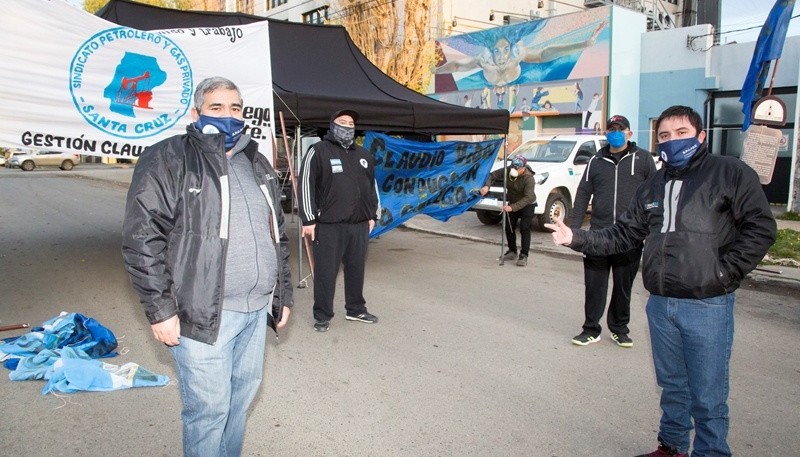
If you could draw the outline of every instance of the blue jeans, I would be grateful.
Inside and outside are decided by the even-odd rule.
[[[242,449],[247,411],[260,385],[263,375],[264,354],[267,328],[268,306],[257,312],[245,313],[222,310],[220,332],[213,346],[181,336],[180,345],[170,348],[176,362],[182,403],[183,439],[184,456],[239,456]]]
[[[650,332],[655,371],[658,384],[662,389],[660,405],[662,412],[659,435],[664,443],[684,453],[688,452],[693,419],[695,434],[692,457],[730,456],[731,452],[727,443],[729,420],[727,401],[729,390],[729,366],[734,330],[734,313],[735,293],[725,295],[703,299],[684,299],[650,295],[646,308]]]

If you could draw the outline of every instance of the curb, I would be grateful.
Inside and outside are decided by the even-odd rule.
[[[758,270],[754,270],[742,280],[741,287],[747,287],[752,290],[757,290],[767,293],[774,293],[779,292],[779,294],[800,293],[800,270],[789,267],[771,266],[762,267]],[[488,239],[439,230],[435,230],[401,224],[403,229],[464,240],[498,245],[497,241]],[[552,249],[540,247],[537,251],[545,255],[572,260],[582,260],[581,254],[568,248],[558,249],[555,245]],[[785,271],[790,271],[794,277],[781,276]],[[778,291],[767,288],[781,289]]]

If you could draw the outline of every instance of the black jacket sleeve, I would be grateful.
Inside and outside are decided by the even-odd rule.
[[[638,191],[637,196],[631,203],[627,211],[621,215],[616,224],[599,230],[586,231],[579,229],[573,229],[573,240],[569,247],[577,251],[591,255],[602,256],[625,252],[640,246],[649,233],[647,216],[638,196]]]
[[[181,198],[179,170],[183,167],[178,163],[170,163],[169,156],[164,150],[156,145],[142,154],[135,168],[128,193],[123,225],[122,250],[124,265],[130,276],[133,287],[139,296],[147,317],[151,324],[159,323],[177,314],[178,308],[173,292],[173,281],[166,260],[168,239],[174,225]]]
[[[583,220],[588,208],[589,202],[594,192],[593,184],[589,178],[591,169],[592,162],[595,160],[596,156],[593,156],[588,163],[577,189],[574,203],[572,219],[569,223],[573,231],[581,228]]]
[[[312,145],[306,153],[302,160],[299,177],[299,190],[298,194],[299,198],[298,206],[301,219],[303,225],[312,225],[316,223],[317,208],[316,195],[316,184],[318,172],[316,147]]]
[[[731,213],[737,228],[737,236],[729,250],[721,256],[720,261],[723,267],[731,276],[733,280],[740,281],[759,264],[777,238],[777,226],[765,194],[762,189],[756,172],[748,166],[742,164],[735,188],[735,196],[731,204]]]
[[[291,277],[289,239],[286,230],[286,220],[283,211],[281,211],[279,196],[275,209],[277,217],[279,230],[279,264],[282,270],[278,272],[279,292],[280,306],[292,307],[294,305],[293,298],[293,289]]]
[[[490,173],[486,180],[484,184],[484,186],[491,186],[494,182],[503,180],[505,169],[501,168],[499,169],[494,171]]]

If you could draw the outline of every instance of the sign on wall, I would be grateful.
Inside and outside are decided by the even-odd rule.
[[[3,44],[0,55],[0,146],[72,152],[85,155],[136,158],[148,146],[167,137],[183,133],[191,120],[194,88],[203,79],[213,76],[227,77],[239,86],[245,106],[244,114],[251,136],[260,143],[261,152],[272,158],[272,104],[268,25],[266,21],[240,26],[144,31],[118,26],[72,6],[61,0],[11,0],[4,3],[6,13],[0,16],[0,34]]]

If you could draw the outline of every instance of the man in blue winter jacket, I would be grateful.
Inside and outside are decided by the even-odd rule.
[[[731,456],[727,441],[729,414],[727,400],[729,389],[729,365],[733,340],[735,292],[746,275],[756,267],[776,238],[777,227],[766,197],[755,171],[737,158],[709,154],[700,115],[688,106],[673,106],[663,112],[655,123],[659,152],[664,163],[661,169],[640,186],[627,210],[614,225],[600,230],[572,230],[561,221],[544,225],[552,230],[554,242],[591,255],[605,255],[629,250],[644,241],[642,276],[645,288],[651,293],[646,306],[656,378],[661,390],[661,418],[656,451],[638,457],[688,456],[691,432],[694,427],[692,457]]]

